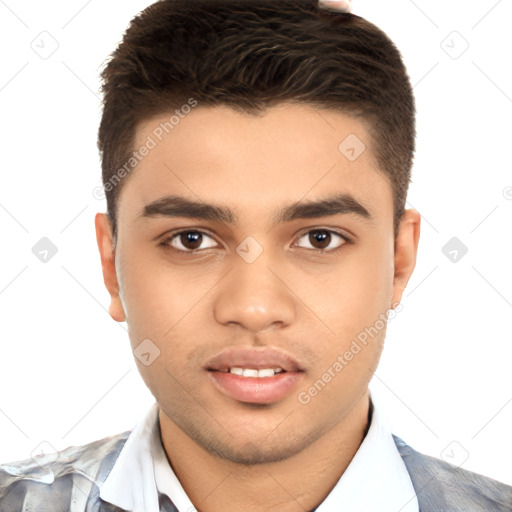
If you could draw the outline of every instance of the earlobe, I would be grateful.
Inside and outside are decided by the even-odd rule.
[[[96,238],[101,260],[104,283],[110,295],[111,299],[110,305],[108,310],[111,317],[118,322],[126,321],[126,317],[120,295],[120,290],[115,263],[115,250],[112,237],[111,225],[108,216],[102,213],[97,213],[95,217]]]
[[[392,304],[396,307],[401,300],[404,291],[415,267],[420,233],[421,216],[415,209],[408,209],[403,213],[395,242],[394,263],[393,297]]]

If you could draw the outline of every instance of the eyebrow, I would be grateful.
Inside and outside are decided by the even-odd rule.
[[[371,223],[375,222],[368,209],[348,193],[341,193],[318,200],[302,201],[283,207],[274,212],[273,220],[274,224],[289,222],[298,219],[315,218],[343,214],[354,214]],[[141,216],[142,218],[165,217],[182,217],[214,221],[229,224],[238,224],[238,216],[228,207],[215,205],[193,200],[177,195],[169,195],[156,200],[144,206]]]

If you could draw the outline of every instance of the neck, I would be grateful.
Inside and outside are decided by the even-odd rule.
[[[159,417],[162,442],[169,461],[176,475],[198,512],[215,512],[237,510],[250,510],[254,512],[284,511],[289,512],[303,512],[313,510],[325,499],[347,468],[362,442],[369,428],[371,412],[368,389],[342,419],[323,435],[299,453],[278,462],[244,465],[213,455],[197,444],[160,410]]]

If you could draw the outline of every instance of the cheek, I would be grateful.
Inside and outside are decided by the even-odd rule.
[[[145,249],[138,247],[136,243],[124,245],[121,268],[122,295],[124,308],[127,314],[127,321],[131,328],[155,330],[165,321],[168,325],[172,320],[171,316],[175,316],[179,313],[178,308],[180,302],[179,298],[189,289],[176,279],[178,275],[166,261],[163,254],[155,246]],[[140,335],[149,336],[149,332],[141,332]]]
[[[374,246],[365,252],[361,250],[331,273],[324,289],[324,297],[328,297],[325,302],[324,311],[336,327],[361,326],[378,318],[381,313],[385,313],[389,307],[392,295],[393,269],[390,255]]]
[[[154,252],[138,250],[127,246],[124,250],[123,263],[121,268],[122,294],[123,304],[127,317],[132,344],[146,338],[153,339],[160,339],[165,332],[169,330],[179,317],[187,287],[173,278],[168,267],[166,268],[161,258],[156,258]]]
[[[329,343],[319,343],[319,356],[323,361],[333,359],[349,350],[358,353],[357,360],[367,366],[380,354],[387,324],[386,317],[392,296],[392,261],[389,249],[384,250],[373,244],[368,250],[358,250],[357,254],[343,262],[316,287],[317,292],[315,299],[316,308],[312,308],[329,329],[325,328],[325,336],[330,339]],[[353,343],[356,339],[364,349],[359,353],[357,347]]]
[[[318,359],[303,390],[309,398],[314,396],[318,407],[330,408],[332,417],[337,418],[340,411],[350,408],[351,401],[363,391],[371,379],[376,369],[382,353],[386,333],[388,304],[391,297],[389,266],[383,259],[369,253],[366,257],[359,255],[357,262],[347,265],[331,275],[324,288],[323,299],[317,297],[321,310],[319,316],[332,332],[322,329],[326,334],[321,335],[315,348]]]

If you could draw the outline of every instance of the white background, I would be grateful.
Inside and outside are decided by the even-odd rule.
[[[352,10],[384,29],[400,48],[415,88],[418,114],[418,141],[408,206],[416,208],[423,217],[417,266],[403,299],[403,311],[388,325],[387,346],[371,387],[386,407],[393,431],[415,448],[512,485],[510,432],[512,424],[512,268],[512,166],[510,157],[512,104],[512,4],[509,0],[470,2],[465,1],[355,0]],[[43,442],[60,449],[73,444],[80,444],[131,428],[153,400],[135,369],[124,324],[117,324],[107,315],[108,295],[103,285],[93,223],[95,213],[106,208],[92,193],[100,184],[100,166],[95,143],[100,114],[98,75],[104,60],[116,45],[131,18],[150,3],[146,1],[75,0],[39,2],[0,0],[0,104],[1,176],[0,199],[1,250],[0,263],[0,462],[28,457]],[[59,250],[47,264],[38,261],[31,249],[42,237],[48,237]],[[454,235],[468,247],[468,253],[455,264],[441,250]],[[44,60],[34,50],[44,36],[46,49],[58,44],[56,52]]]

